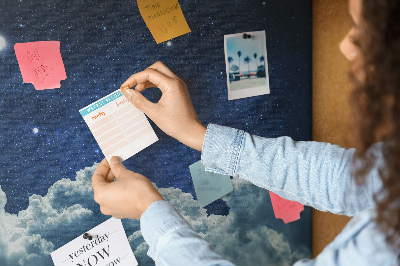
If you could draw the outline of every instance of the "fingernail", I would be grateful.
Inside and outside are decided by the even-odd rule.
[[[123,91],[127,94],[127,98],[130,100],[132,96],[132,91],[130,89],[127,89]]]
[[[113,156],[110,160],[110,164],[117,164],[122,162],[121,158],[117,157],[118,156]]]

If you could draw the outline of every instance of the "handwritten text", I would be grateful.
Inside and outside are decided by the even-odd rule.
[[[175,10],[180,9],[180,7],[179,3],[177,3],[172,6],[170,6],[166,8],[160,10],[154,13],[155,14],[148,15],[148,19],[150,20],[158,18]]]
[[[92,117],[93,120],[95,120],[99,117],[101,116],[105,116],[105,113],[103,112],[101,112],[97,115]]]

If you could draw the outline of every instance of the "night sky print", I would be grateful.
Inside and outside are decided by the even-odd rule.
[[[0,4],[0,226],[9,230],[0,234],[0,265],[52,265],[49,253],[63,245],[85,231],[109,218],[101,214],[92,194],[90,180],[95,167],[104,157],[89,129],[79,113],[80,109],[116,90],[130,75],[145,69],[159,59],[187,84],[194,107],[203,124],[212,123],[237,128],[262,137],[290,136],[295,140],[311,140],[311,0],[271,1],[249,0],[179,1],[191,32],[160,44],[156,43],[141,16],[135,1],[98,0],[94,1],[43,1],[4,0]],[[240,265],[269,261],[280,266],[311,255],[311,210],[307,206],[299,221],[287,225],[274,218],[268,192],[234,178],[234,191],[202,209],[198,206],[188,166],[201,159],[201,153],[191,149],[163,133],[151,120],[150,122],[160,140],[124,162],[126,168],[147,176],[179,210],[206,223],[213,223],[214,219],[220,219],[226,228],[238,228],[237,246],[232,241],[231,248],[259,254],[246,245],[252,241],[246,231],[258,230],[256,234],[278,239],[287,244],[287,251],[277,257],[270,255],[274,245],[263,238],[259,248],[264,250],[265,257],[252,261],[243,261],[236,252],[222,254],[225,242],[215,243],[207,235],[213,232],[213,228],[203,232],[207,239],[222,256]],[[271,94],[228,101],[224,55],[224,34],[266,30],[267,57]],[[13,48],[15,44],[36,41],[59,41],[67,77],[58,89],[37,91],[31,83],[24,83]],[[123,220],[126,233],[140,265],[155,265],[146,255],[147,247],[140,233],[138,221]],[[142,93],[154,103],[160,98],[161,92],[153,87]],[[229,224],[224,219],[230,215],[238,215],[249,210],[255,211]],[[33,239],[30,244],[22,245],[15,239]],[[48,220],[59,215],[58,222]],[[250,203],[248,194],[255,199]]]

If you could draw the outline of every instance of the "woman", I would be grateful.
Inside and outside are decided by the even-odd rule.
[[[287,137],[269,139],[252,136],[242,131],[210,124],[207,128],[200,123],[191,103],[185,83],[159,61],[147,69],[130,77],[121,87],[125,96],[139,109],[148,115],[164,132],[189,146],[202,152],[202,161],[208,170],[241,178],[272,191],[281,196],[324,211],[355,216],[332,243],[314,260],[300,260],[294,265],[395,265],[399,264],[400,234],[400,51],[400,1],[396,0],[349,0],[349,10],[354,23],[353,27],[340,46],[341,51],[352,64],[351,78],[354,86],[351,102],[353,109],[354,133],[358,141],[356,149],[347,150],[330,144],[313,142],[295,142]],[[143,236],[150,247],[148,254],[160,265],[233,265],[214,252],[208,243],[201,239],[171,205],[165,201],[146,177],[127,170],[117,157],[110,159],[110,166],[104,159],[99,165],[92,178],[95,200],[99,203],[102,213],[119,218],[140,219]],[[140,94],[144,89],[155,86],[161,89],[163,95],[158,103],[151,103]],[[128,89],[136,85],[136,90]]]

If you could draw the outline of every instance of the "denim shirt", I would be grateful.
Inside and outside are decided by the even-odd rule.
[[[240,130],[210,124],[207,129],[202,150],[202,163],[206,166],[206,170],[243,179],[273,192],[286,199],[299,202],[317,209],[343,215],[354,216],[339,235],[313,260],[305,259],[296,262],[295,266],[322,265],[326,266],[335,265],[398,265],[397,260],[398,252],[385,243],[385,237],[378,229],[374,221],[375,207],[373,196],[382,186],[378,173],[378,165],[382,163],[379,154],[375,167],[370,173],[364,185],[359,187],[351,176],[354,149],[346,149],[326,143],[293,141],[290,137],[264,138],[250,135]],[[142,234],[149,247],[148,255],[155,260],[157,265],[233,265],[216,253],[208,243],[199,236],[171,204],[165,201],[158,201],[151,204],[141,217],[140,221]]]

